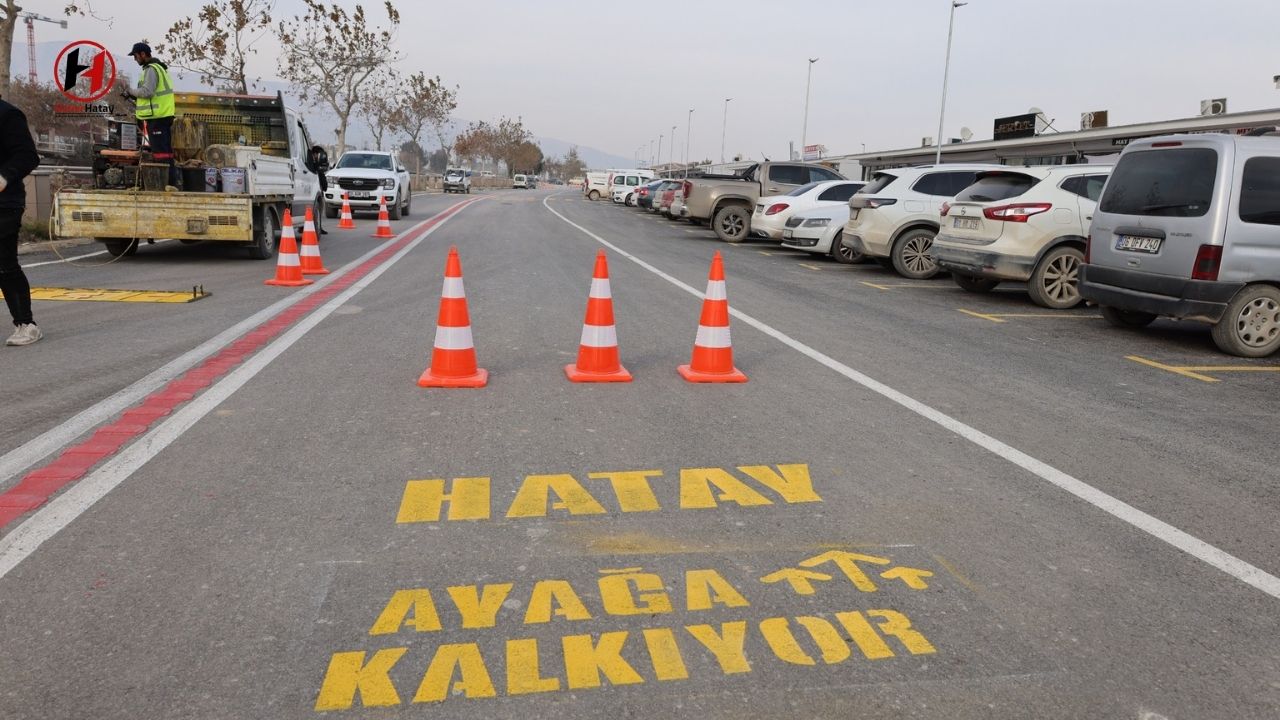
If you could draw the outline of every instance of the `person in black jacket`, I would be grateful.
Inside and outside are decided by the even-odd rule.
[[[18,260],[17,247],[26,198],[23,179],[39,164],[39,157],[24,114],[10,103],[0,100],[0,290],[3,294],[16,329],[5,343],[10,346],[30,345],[42,338],[42,332],[32,317],[30,286]]]

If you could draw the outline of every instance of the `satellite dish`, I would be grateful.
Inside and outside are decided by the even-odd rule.
[[[960,132],[960,136],[963,142],[968,142],[973,136],[973,132],[970,128],[966,127],[962,127]]]
[[[1049,122],[1042,109],[1032,106],[1027,112],[1036,114],[1036,126],[1035,130],[1036,134],[1039,134],[1049,127]]]

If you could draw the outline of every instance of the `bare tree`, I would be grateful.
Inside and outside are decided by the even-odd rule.
[[[397,96],[396,113],[398,128],[416,145],[421,146],[421,136],[427,127],[436,128],[443,147],[445,144],[443,138],[444,134],[440,129],[447,126],[451,113],[456,107],[457,88],[450,89],[444,86],[439,77],[427,78],[424,73],[418,72],[409,76],[404,83],[403,92]],[[415,173],[421,173],[421,161],[415,167]]]
[[[257,78],[249,78],[246,73],[247,59],[257,53],[253,46],[272,30],[273,0],[216,0],[202,6],[196,16],[183,18],[172,25],[157,48],[157,53],[166,57],[175,67],[198,73],[202,82],[221,91],[245,94],[257,86]]]
[[[388,69],[385,73],[378,75],[378,80],[370,80],[371,85],[367,90],[358,111],[371,133],[377,150],[383,150],[384,139],[389,133],[393,135],[401,128],[401,103],[399,86],[402,82],[393,70]]]
[[[4,16],[0,18],[0,97],[8,96],[10,91],[11,73],[10,71],[14,32],[18,22],[18,13],[23,9],[13,0],[5,0],[0,9]]]
[[[336,132],[336,151],[339,156],[346,150],[346,134],[353,112],[371,93],[367,82],[375,73],[385,72],[398,58],[393,48],[394,32],[399,26],[400,16],[390,0],[383,0],[389,27],[370,26],[362,4],[350,12],[336,3],[329,5],[313,0],[303,0],[307,12],[279,24],[282,52],[280,75],[293,84],[302,100],[313,105],[326,105],[332,110],[338,122]]]

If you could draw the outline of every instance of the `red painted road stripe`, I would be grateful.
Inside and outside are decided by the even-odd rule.
[[[88,439],[65,449],[50,463],[25,475],[17,484],[0,494],[0,531],[21,516],[43,505],[53,494],[84,476],[91,468],[108,459],[123,447],[217,379],[241,364],[246,356],[258,350],[310,312],[369,273],[423,233],[481,198],[476,198],[452,206],[387,246],[380,252],[322,289],[286,309],[148,396],[113,422],[100,427]]]

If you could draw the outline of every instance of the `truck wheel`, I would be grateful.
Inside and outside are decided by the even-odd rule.
[[[398,199],[389,207],[389,220],[397,220],[401,219],[401,210],[402,206]]]
[[[842,231],[838,231],[833,239],[830,254],[835,261],[842,264],[856,264],[862,262],[865,258],[864,254],[843,242],[843,238]]]
[[[916,229],[903,234],[894,244],[891,250],[891,257],[895,271],[904,277],[917,280],[929,279],[937,275],[940,271],[929,252],[936,232],[926,229]]]
[[[137,239],[121,239],[117,240],[110,240],[104,241],[107,251],[112,257],[133,256],[136,252],[138,247],[138,243]]]
[[[1212,328],[1212,337],[1215,344],[1222,351],[1235,356],[1256,358],[1268,356],[1280,349],[1280,289],[1269,285],[1253,285],[1243,289],[1232,299],[1222,317]]]
[[[1001,281],[993,279],[966,275],[953,271],[952,276],[954,281],[960,288],[970,293],[981,294],[989,293],[999,285]]]
[[[334,219],[338,217],[339,212],[339,208],[335,206],[330,206],[326,203],[324,212],[324,216],[329,219]]]
[[[1100,310],[1103,317],[1107,322],[1116,327],[1126,329],[1137,329],[1147,326],[1156,319],[1156,315],[1138,311],[1128,311],[1109,306],[1101,306]]]
[[[730,243],[737,243],[747,238],[750,232],[750,215],[746,207],[739,205],[728,205],[716,212],[713,224],[714,232],[720,240]]]
[[[262,206],[255,214],[254,240],[248,248],[250,258],[259,260],[271,258],[274,254],[278,238],[281,231],[279,212],[274,206]]]
[[[1082,300],[1079,294],[1078,283],[1079,270],[1083,261],[1083,252],[1073,247],[1064,246],[1053,249],[1045,255],[1037,265],[1028,282],[1028,290],[1031,300],[1039,306],[1052,309],[1069,309],[1079,304]]]

